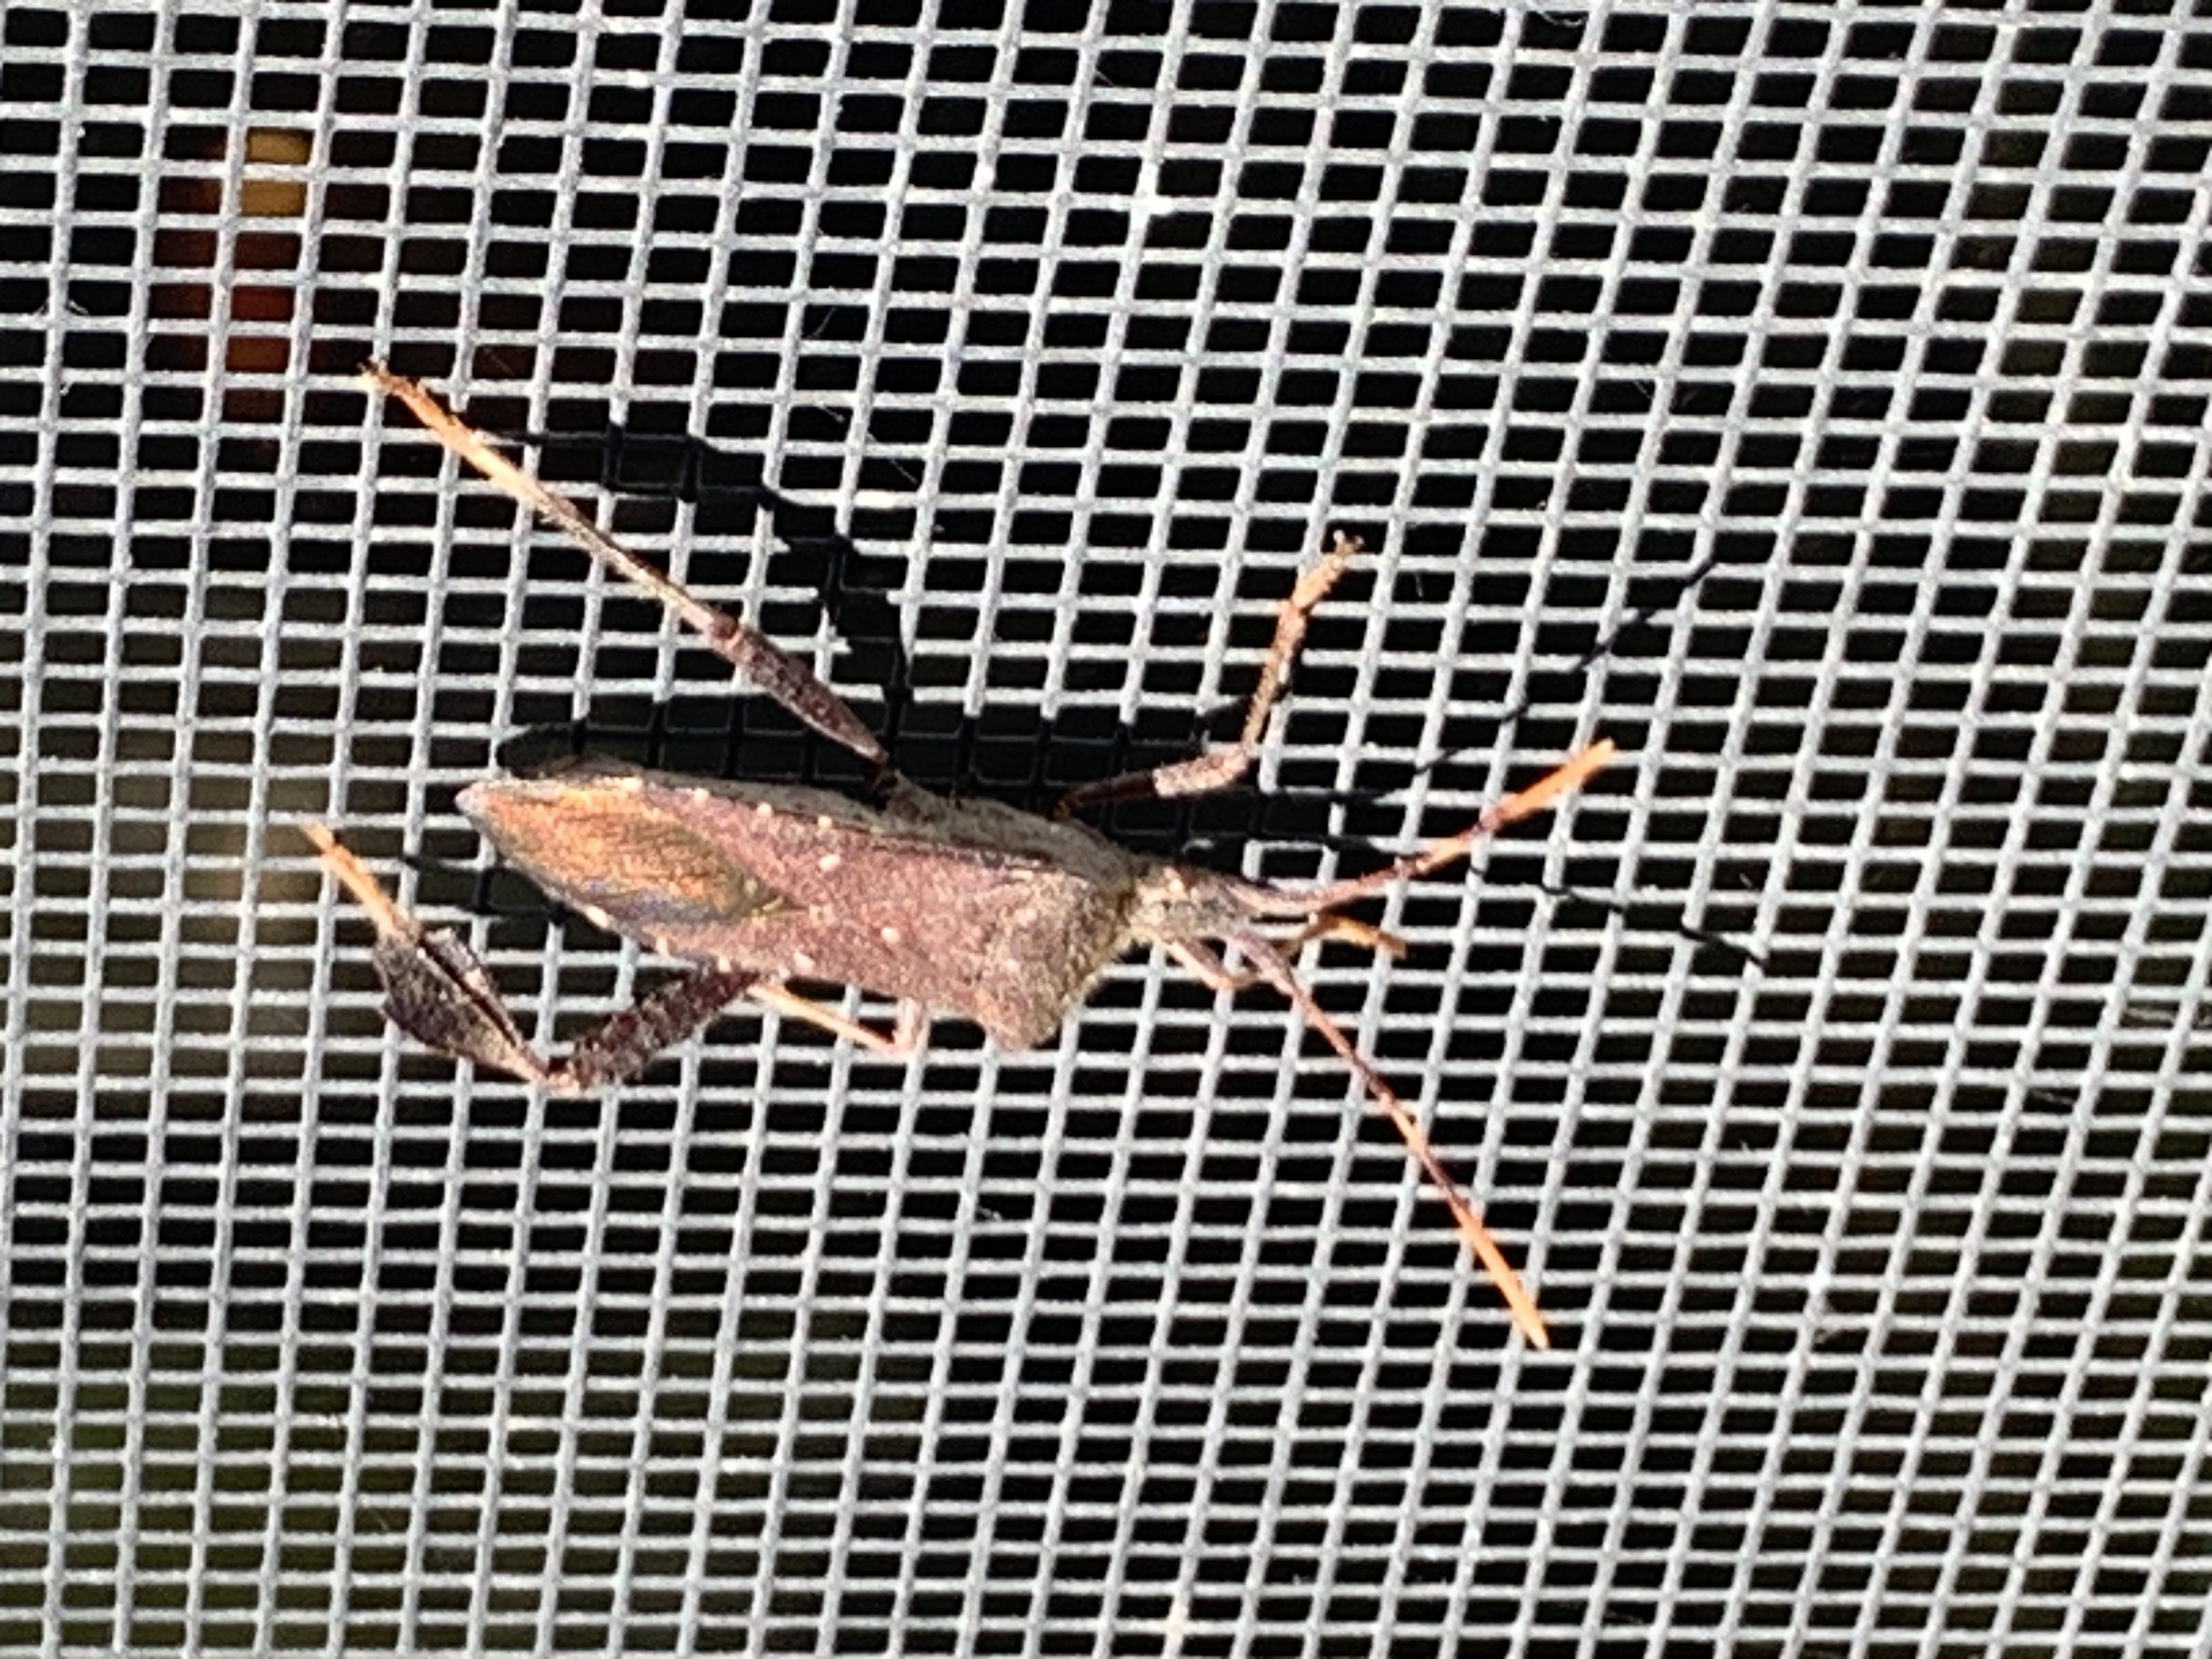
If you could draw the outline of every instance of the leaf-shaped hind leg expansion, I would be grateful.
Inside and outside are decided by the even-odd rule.
[[[648,994],[575,1040],[565,1059],[549,1062],[530,1048],[479,958],[457,933],[428,929],[389,899],[368,870],[320,823],[302,826],[324,865],[368,914],[377,931],[373,962],[386,989],[385,1012],[391,1022],[431,1049],[532,1082],[558,1094],[578,1095],[623,1081],[641,1072],[659,1054],[702,1028],[732,1000],[753,988],[759,976],[750,971],[704,968]]]

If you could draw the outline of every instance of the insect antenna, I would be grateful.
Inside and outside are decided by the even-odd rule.
[[[1444,1200],[1464,1240],[1480,1260],[1504,1300],[1518,1328],[1539,1349],[1552,1346],[1541,1312],[1503,1250],[1435,1152],[1419,1121],[1297,977],[1289,961],[1269,941],[1255,932],[1241,930],[1224,936],[1246,957],[1255,972],[1282,994],[1306,1022],[1328,1042],[1397,1129],[1408,1151]]]
[[[1770,965],[1767,956],[1720,931],[1677,920],[1669,920],[1664,924],[1668,931],[1693,945],[1721,951],[1764,970]],[[1565,884],[1539,879],[1531,884],[1536,890],[1552,897],[1591,905],[1632,924],[1638,921],[1637,905],[1631,900]]]

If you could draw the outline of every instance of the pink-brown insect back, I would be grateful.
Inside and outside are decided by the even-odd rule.
[[[1217,991],[1265,980],[1328,1042],[1397,1129],[1532,1344],[1551,1346],[1538,1306],[1406,1106],[1297,978],[1287,951],[1322,936],[1395,951],[1401,942],[1339,912],[1344,907],[1453,863],[1503,826],[1548,808],[1609,763],[1614,746],[1601,741],[1489,810],[1465,830],[1368,875],[1306,889],[1244,879],[1131,854],[1066,814],[1104,800],[1219,789],[1249,770],[1311,613],[1361,548],[1342,533],[1285,601],[1239,739],[1196,759],[1078,789],[1049,820],[992,801],[942,798],[898,775],[860,717],[806,666],[737,619],[700,600],[606,537],[575,504],[517,468],[419,385],[371,364],[367,383],[406,404],[446,447],[671,611],[796,716],[878,767],[875,801],[799,786],[709,781],[583,761],[543,777],[489,779],[463,792],[459,805],[503,856],[548,893],[608,929],[694,966],[690,973],[611,1017],[550,1062],[530,1049],[477,955],[452,931],[425,929],[384,894],[373,876],[319,823],[305,827],[322,860],[371,915],[388,1018],[428,1047],[564,1094],[621,1083],[743,995],[885,1053],[917,1048],[932,1013],[970,1018],[1003,1047],[1033,1048],[1059,1027],[1108,967],[1137,945],[1158,945]],[[895,1030],[883,1035],[788,988],[792,979],[854,985],[897,1001]],[[1240,955],[1249,973],[1234,973],[1215,945]],[[1262,930],[1297,923],[1286,939]]]

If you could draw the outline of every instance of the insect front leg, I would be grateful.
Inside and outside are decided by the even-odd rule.
[[[1433,1148],[1419,1120],[1295,975],[1291,964],[1267,939],[1251,932],[1237,932],[1228,936],[1261,978],[1280,992],[1310,1026],[1334,1048],[1399,1133],[1408,1151],[1447,1206],[1464,1241],[1483,1265],[1522,1332],[1539,1349],[1553,1346],[1542,1314],[1518,1274]]]
[[[1054,817],[1065,817],[1079,810],[1120,800],[1196,795],[1230,787],[1249,769],[1307,629],[1308,617],[1362,550],[1360,540],[1339,532],[1322,561],[1302,574],[1291,594],[1279,610],[1274,634],[1238,738],[1228,746],[1146,771],[1126,774],[1079,787],[1066,794],[1054,809]]]
[[[650,993],[576,1040],[563,1060],[548,1062],[531,1049],[477,956],[455,932],[426,929],[386,896],[371,872],[319,823],[303,826],[323,863],[369,915],[378,933],[373,960],[386,992],[384,1011],[392,1023],[427,1047],[456,1059],[512,1075],[563,1095],[579,1095],[624,1081],[644,1069],[655,1056],[702,1029],[732,1000],[753,987],[759,975],[748,971],[706,968]]]
[[[369,362],[362,372],[369,388],[400,399],[443,446],[520,503],[551,522],[599,562],[657,600],[795,717],[882,769],[889,764],[884,749],[855,712],[806,665],[747,624],[699,599],[608,537],[576,503],[506,459],[483,434],[464,423],[422,385],[390,373],[381,363]]]
[[[1246,889],[1246,894],[1257,893],[1256,914],[1269,914],[1272,908],[1327,911],[1429,874],[1469,855],[1474,847],[1507,825],[1540,812],[1577,789],[1616,757],[1617,747],[1611,739],[1601,739],[1528,787],[1492,805],[1467,830],[1369,874],[1305,890]]]

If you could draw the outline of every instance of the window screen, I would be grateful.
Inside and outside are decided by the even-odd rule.
[[[2209,240],[2212,29],[2191,0],[1917,5],[1000,4],[912,0],[6,7],[0,26],[0,1646],[23,1653],[2200,1654],[2211,1637],[2212,1094]],[[957,1018],[896,1059],[743,1005],[628,1088],[563,1100],[428,1055],[382,1021],[366,921],[317,869],[299,825],[328,818],[410,908],[470,935],[549,1052],[670,971],[496,868],[453,803],[469,780],[580,752],[705,775],[856,785],[862,774],[483,483],[354,377],[370,356],[432,383],[625,540],[817,665],[926,787],[1024,805],[1233,736],[1280,600],[1335,527],[1369,548],[1328,603],[1244,787],[1097,815],[1141,853],[1283,881],[1371,871],[1603,736],[1624,756],[1561,808],[1359,914],[1405,939],[1403,957],[1310,945],[1301,974],[1418,1111],[1546,1307],[1558,1346],[1530,1349],[1341,1064],[1265,987],[1227,996],[1139,951],[1040,1050],[1002,1053]]]

